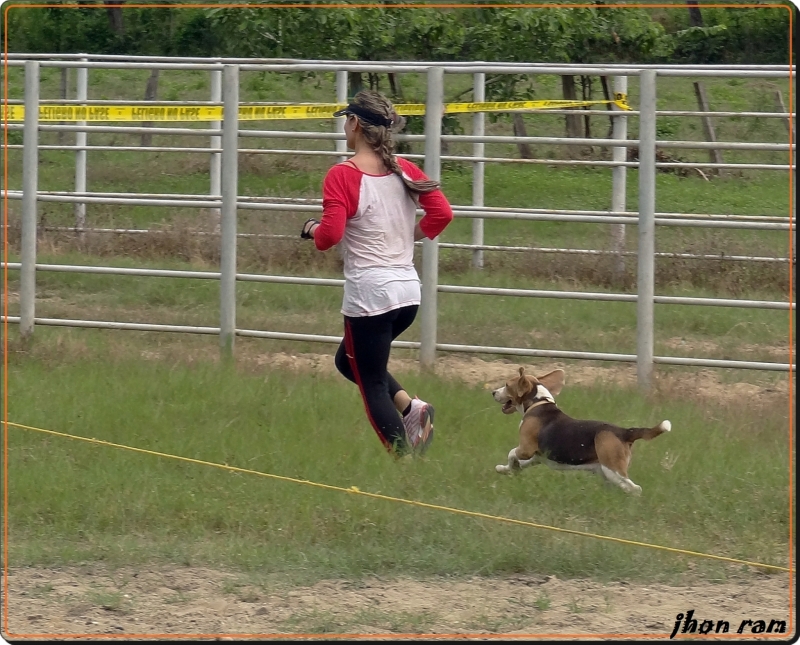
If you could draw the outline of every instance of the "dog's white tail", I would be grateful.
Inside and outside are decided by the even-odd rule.
[[[638,440],[638,439],[651,440],[664,433],[671,431],[671,423],[669,420],[665,420],[656,426],[651,428],[630,428],[626,431],[628,432],[627,440],[632,442]]]

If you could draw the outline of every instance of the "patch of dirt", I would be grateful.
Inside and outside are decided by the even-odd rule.
[[[528,360],[515,361],[507,359],[489,360],[460,355],[442,355],[437,358],[435,373],[442,378],[459,380],[470,386],[481,386],[488,389],[501,385],[523,365],[534,374],[540,375],[557,368],[566,370],[566,385],[613,385],[625,388],[635,388],[637,384],[636,365],[615,363],[607,366],[578,365],[559,362],[546,363],[537,361],[535,369]],[[711,369],[693,368],[691,375],[661,374],[656,370],[653,377],[654,392],[694,399],[705,399],[725,403],[744,401],[755,405],[785,404],[789,397],[789,377],[778,380],[772,375],[751,371],[741,376],[744,381],[731,383],[720,380],[719,372]],[[301,354],[274,353],[270,354],[248,354],[244,361],[259,366],[267,366],[328,375],[336,373],[332,356],[324,354]],[[389,371],[399,374],[418,371],[420,367],[416,359],[390,358]]]
[[[790,616],[790,581],[787,575],[754,575],[717,583],[705,581],[678,587],[661,584],[643,585],[620,582],[603,583],[587,580],[561,580],[553,576],[512,576],[500,578],[366,579],[358,581],[328,580],[301,587],[256,586],[233,572],[203,568],[165,566],[109,570],[100,566],[12,569],[8,573],[8,638],[53,635],[56,640],[74,640],[82,634],[124,636],[134,640],[160,634],[161,641],[187,634],[202,639],[235,639],[236,635],[312,634],[395,635],[450,634],[480,640],[499,634],[536,638],[573,635],[595,635],[597,640],[617,639],[622,635],[668,638],[678,615],[693,610],[699,626],[704,620],[727,621],[734,635],[744,621],[786,621],[787,638],[794,626]],[[745,626],[742,634],[750,634],[750,625]]]

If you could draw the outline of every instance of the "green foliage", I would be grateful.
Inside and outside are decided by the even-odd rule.
[[[673,52],[675,62],[706,64],[717,64],[724,61],[725,48],[728,35],[726,25],[716,25],[709,27],[694,26],[676,33]]]
[[[387,1],[384,8],[220,8],[203,9],[168,2],[159,7],[121,6],[123,29],[116,31],[104,6],[96,2],[78,8],[57,6],[13,8],[8,12],[9,51],[38,52],[150,55],[291,57],[317,59],[373,60],[469,60],[563,62],[582,63],[626,61],[647,63],[652,61],[786,63],[788,48],[788,10],[777,8],[702,8],[703,26],[690,27],[685,9],[654,10],[610,5],[572,6],[568,3],[542,8],[506,8],[487,6],[458,9],[396,9]]]
[[[726,36],[724,45],[726,62],[752,64],[787,64],[789,48],[789,13],[788,9],[772,8],[744,9],[719,8],[707,10],[710,19],[726,27]],[[796,9],[792,9],[797,16]]]
[[[665,61],[703,64],[718,62],[732,64],[788,64],[789,11],[797,11],[792,7],[778,8],[771,2],[755,2],[750,4],[769,4],[773,6],[755,7],[699,7],[703,24],[699,26],[690,24],[688,11],[682,8],[654,12],[653,19],[663,26],[674,48],[674,56],[668,51],[661,52],[660,59]]]
[[[99,4],[76,8],[72,7],[14,8],[8,11],[9,51],[22,53],[29,52],[195,56],[213,56],[219,53],[219,39],[210,20],[203,10],[181,7],[179,3],[162,3],[175,6],[153,8],[123,7],[122,30],[118,32],[113,28],[106,12]],[[55,2],[51,4],[72,4],[65,2]]]

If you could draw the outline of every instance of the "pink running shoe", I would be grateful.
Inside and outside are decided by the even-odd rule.
[[[434,410],[433,406],[415,397],[411,402],[411,407],[408,413],[402,417],[406,433],[407,441],[413,452],[420,455],[424,454],[433,438],[433,426]]]

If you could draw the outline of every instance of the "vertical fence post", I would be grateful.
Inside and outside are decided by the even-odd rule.
[[[485,163],[481,161],[474,161],[473,166],[472,201],[473,206],[484,206],[484,193]],[[485,102],[485,73],[474,73],[474,82],[473,98],[475,102]],[[484,218],[473,218],[472,223],[472,245],[484,245]],[[485,114],[477,111],[473,116],[473,136],[483,136],[485,132]],[[474,249],[472,255],[472,267],[481,269],[484,265],[484,251],[480,249]],[[473,143],[473,157],[483,157],[485,153],[485,143]]]
[[[611,224],[611,249],[614,254],[613,258],[612,279],[617,283],[621,282],[625,269],[625,261],[624,257],[626,229],[624,224]],[[612,173],[612,192],[611,209],[612,213],[620,213],[626,211],[626,185],[627,167],[623,165],[613,166]],[[616,105],[612,105],[612,110],[615,114],[613,118],[612,138],[623,141],[627,139],[627,118],[624,111]],[[628,76],[615,76],[613,83],[613,90],[615,95],[627,95]],[[612,149],[612,158],[614,162],[626,162],[628,148],[619,146]]]
[[[423,242],[421,302],[420,311],[421,319],[420,362],[423,368],[433,368],[436,359],[437,315],[438,266],[438,237],[432,240],[424,238]],[[438,181],[441,176],[441,142],[443,105],[443,67],[431,67],[427,73],[427,85],[425,119],[424,171],[430,179]]]
[[[336,72],[336,100],[337,104],[345,104],[348,100],[348,72],[345,70]],[[346,152],[347,148],[345,139],[339,140],[335,140],[335,150],[342,154],[336,159],[339,164],[347,159]],[[334,119],[334,131],[343,135],[346,117],[342,116]]]
[[[221,195],[221,161],[222,153],[214,153],[210,154],[210,195]],[[211,70],[210,75],[211,94],[210,98],[213,103],[222,103],[222,70]],[[220,148],[222,144],[220,136],[212,136],[210,139],[210,147],[215,148]],[[221,213],[220,209],[215,209],[216,221],[216,227],[221,226]],[[211,129],[220,129],[222,125],[222,121],[212,121],[210,125]]]
[[[222,74],[223,121],[222,128],[221,183],[222,206],[221,211],[220,264],[220,345],[223,359],[232,359],[234,347],[236,320],[236,262],[238,175],[238,114],[239,92],[239,65],[225,65]]]
[[[641,70],[640,76],[639,178],[638,265],[637,314],[637,381],[640,388],[646,391],[650,389],[653,366],[654,336],[654,270],[655,198],[656,110],[656,70]]]
[[[77,131],[75,141],[76,146],[75,161],[75,192],[80,194],[87,192],[87,152],[86,148],[88,136],[86,131]],[[76,99],[84,101],[88,100],[88,67],[83,67],[77,68]],[[77,202],[74,207],[75,227],[82,234],[86,224],[86,202]],[[80,121],[75,124],[81,127],[86,127],[86,121]],[[87,58],[81,58],[82,61],[87,62]]]
[[[23,132],[23,160],[22,197],[20,302],[20,334],[23,339],[31,338],[34,330],[35,304],[35,276],[37,232],[38,149],[39,105],[39,61],[25,61],[25,78],[24,101],[25,110]]]

